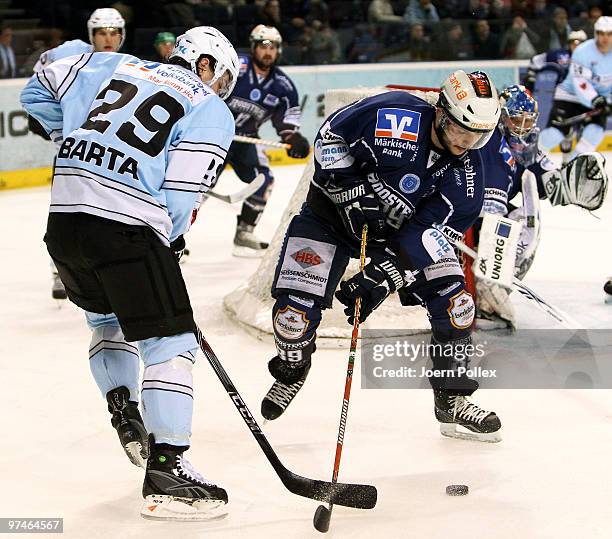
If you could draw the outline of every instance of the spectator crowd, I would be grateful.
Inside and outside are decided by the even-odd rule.
[[[583,30],[592,38],[594,21],[600,16],[612,14],[612,1],[596,0],[301,0],[124,0],[117,2],[86,0],[4,0],[5,8],[0,11],[0,77],[28,76],[40,53],[68,39],[80,38],[87,41],[86,20],[95,7],[114,7],[120,11],[127,23],[127,40],[122,50],[146,58],[160,58],[156,42],[161,31],[177,35],[187,28],[202,24],[216,26],[240,49],[248,49],[248,33],[257,23],[275,26],[284,37],[282,65],[304,65],[350,63],[492,59],[527,59],[538,53],[565,46],[570,31]]]

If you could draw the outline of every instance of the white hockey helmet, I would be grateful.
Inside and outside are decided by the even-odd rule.
[[[274,26],[267,26],[263,24],[256,25],[251,32],[249,39],[252,49],[259,43],[267,43],[276,44],[279,54],[282,53],[282,37],[279,31]]]
[[[93,38],[95,30],[101,28],[113,28],[120,29],[122,36],[119,46],[119,50],[124,42],[126,37],[125,28],[125,21],[119,12],[113,8],[99,8],[94,11],[89,18],[87,24],[88,34],[90,42],[93,46],[94,42]]]
[[[588,39],[587,35],[584,30],[574,30],[568,34],[568,38],[567,39],[568,43],[576,42],[576,41],[580,43],[585,41]]]
[[[202,56],[211,56],[214,60],[214,74],[212,79],[205,84],[211,86],[226,73],[229,75],[229,83],[219,90],[218,95],[223,99],[229,97],[237,81],[239,66],[238,56],[233,46],[225,36],[216,28],[208,26],[199,26],[191,29],[177,38],[175,47],[169,56],[169,61],[173,58],[180,58],[189,65],[191,70],[199,77],[198,64]]]
[[[479,71],[472,72],[468,74],[461,70],[456,70],[442,84],[437,106],[442,109],[449,118],[463,130],[472,133],[473,142],[468,145],[471,150],[483,147],[488,141],[498,123],[501,110],[497,91],[492,81],[486,73]]]
[[[612,32],[612,17],[608,16],[600,16],[596,21],[594,27],[595,32]]]

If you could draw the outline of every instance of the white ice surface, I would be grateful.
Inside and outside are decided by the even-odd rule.
[[[65,301],[61,309],[51,298],[49,264],[42,240],[48,203],[48,188],[0,193],[1,248],[0,281],[0,390],[2,438],[0,449],[0,517],[64,517],[65,536],[78,538],[319,537],[310,522],[318,503],[291,495],[281,484],[201,354],[195,373],[196,396],[192,446],[187,456],[203,474],[227,488],[230,497],[229,518],[217,523],[155,523],[139,518],[142,472],[129,463],[118,444],[105,404],[90,375],[87,354],[89,332],[78,309]],[[363,511],[335,507],[329,537],[494,538],[610,537],[612,488],[612,391],[482,390],[477,395],[477,402],[501,415],[504,439],[498,445],[443,439],[434,418],[431,391],[360,390],[358,371],[354,380],[340,480],[375,484],[380,498],[375,510]],[[192,254],[183,268],[198,322],[247,403],[259,419],[259,403],[272,381],[265,365],[273,353],[273,344],[259,341],[236,328],[221,312],[221,297],[242,283],[258,264],[254,261],[230,257],[236,209],[214,200],[208,201],[187,241]],[[611,228],[612,202],[609,198],[598,220],[578,209],[544,207],[544,230],[541,246],[527,283],[589,327],[612,328],[612,305],[603,305],[602,283],[612,272]],[[312,478],[330,478],[348,351],[322,350],[318,352],[307,383],[285,416],[263,428],[287,468]],[[270,237],[302,167],[277,168],[276,188],[258,231],[264,237]],[[520,327],[549,327],[544,315],[517,298]],[[445,486],[456,482],[470,486],[468,497],[446,497]],[[226,177],[219,187],[228,192],[242,185]]]

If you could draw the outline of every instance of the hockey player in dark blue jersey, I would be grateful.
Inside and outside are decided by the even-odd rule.
[[[282,37],[276,28],[258,24],[250,34],[251,52],[250,56],[240,56],[239,80],[227,103],[235,118],[237,136],[258,137],[258,129],[269,119],[283,142],[291,145],[287,152],[291,158],[305,158],[310,150],[308,141],[299,132],[301,111],[299,106],[297,90],[288,76],[275,65],[282,51]],[[227,156],[226,164],[231,165],[241,181],[249,184],[260,174],[264,175],[265,181],[258,191],[245,201],[237,218],[237,227],[234,239],[234,255],[247,257],[262,256],[268,244],[258,239],[253,232],[263,212],[273,186],[274,179],[266,156],[260,147],[252,144],[234,141]]]
[[[269,363],[269,370],[276,380],[262,402],[262,415],[271,420],[281,415],[303,385],[309,370],[322,311],[330,307],[334,296],[346,307],[345,312],[352,323],[356,297],[361,297],[361,321],[365,320],[392,292],[398,291],[403,305],[422,305],[427,308],[432,329],[434,369],[455,374],[459,365],[466,365],[463,352],[471,343],[471,328],[475,310],[472,297],[466,289],[462,269],[449,238],[458,239],[477,220],[482,207],[484,192],[484,168],[479,149],[485,145],[497,125],[500,112],[496,90],[486,73],[456,71],[444,82],[436,107],[404,91],[395,91],[363,99],[334,112],[320,127],[314,143],[315,170],[306,202],[288,226],[273,283],[273,323],[277,354]],[[429,378],[434,391],[435,413],[444,435],[498,442],[501,423],[496,414],[482,409],[467,399],[478,387],[478,382],[463,375]],[[358,257],[362,225],[368,224],[367,264],[363,270],[340,284],[350,258]],[[457,426],[467,430],[459,434]]]
[[[567,48],[560,48],[538,54],[532,57],[529,63],[523,84],[530,92],[534,91],[536,81],[538,73],[549,71],[556,73],[557,77],[555,85],[560,83],[565,77],[569,68],[571,56],[575,48],[581,43],[587,40],[587,34],[582,30],[576,30],[568,33]]]
[[[500,93],[501,118],[498,127],[481,153],[484,165],[487,171],[484,195],[483,213],[505,216],[522,224],[518,240],[515,259],[509,263],[514,265],[514,275],[521,280],[530,268],[538,246],[540,235],[540,221],[539,200],[548,198],[553,205],[565,205],[572,204],[590,210],[598,209],[604,201],[608,181],[603,157],[596,153],[588,153],[577,156],[574,160],[559,169],[538,146],[539,130],[536,126],[538,115],[538,104],[526,87],[513,84]],[[515,327],[515,317],[512,304],[509,300],[509,289],[476,279],[478,315],[491,320],[500,320],[511,327]],[[475,227],[477,237],[481,223],[480,219]]]

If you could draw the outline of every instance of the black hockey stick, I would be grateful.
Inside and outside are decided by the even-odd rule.
[[[551,124],[556,127],[563,127],[572,126],[585,120],[599,115],[605,111],[602,109],[595,109],[580,114],[572,117],[561,120],[552,120]]]
[[[195,334],[202,351],[220,380],[233,403],[245,422],[282,482],[289,491],[297,495],[325,502],[361,509],[370,509],[375,506],[377,499],[377,491],[374,486],[357,484],[335,484],[333,490],[330,482],[312,479],[300,476],[287,469],[281,462],[221,364],[200,329],[196,326]]]
[[[356,354],[359,330],[361,303],[361,297],[358,297],[355,302],[354,320],[350,348],[348,364],[339,426],[337,440],[333,469],[331,487],[333,493],[338,486],[337,479],[338,479],[340,463],[347,420],[354,365]],[[331,495],[328,507],[321,505],[318,507],[313,518],[313,525],[320,533],[326,533],[329,529],[334,503],[333,498]],[[367,224],[363,226],[360,250],[360,271],[363,271],[365,266],[367,234]]]

